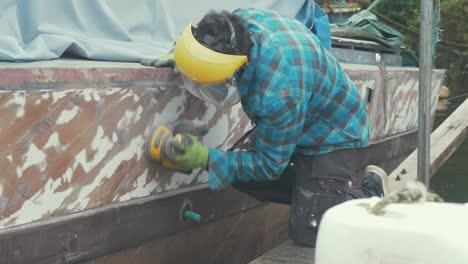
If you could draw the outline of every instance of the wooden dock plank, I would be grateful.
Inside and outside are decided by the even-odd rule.
[[[430,149],[431,153],[430,162],[431,176],[446,162],[459,146],[463,143],[467,136],[468,132],[468,98],[431,134],[431,144]],[[393,171],[389,176],[389,187],[390,191],[397,191],[405,188],[407,182],[417,180],[417,149],[412,154]]]
[[[284,263],[299,264],[313,264],[315,261],[315,248],[303,247],[296,245],[290,240],[275,248],[258,258],[249,263],[252,264],[280,264]]]

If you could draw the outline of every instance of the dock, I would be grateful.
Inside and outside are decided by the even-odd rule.
[[[273,249],[250,263],[251,264],[281,264],[285,263],[292,264],[311,264],[315,263],[315,249],[308,247],[302,247],[294,244],[294,242],[290,240]]]
[[[468,133],[468,99],[466,99],[432,134],[431,133],[430,144],[431,149],[430,162],[430,176],[434,175],[450,157],[463,142],[466,138]],[[408,181],[415,181],[417,178],[417,149],[412,153],[389,175],[389,187],[391,191],[396,191],[404,189]]]

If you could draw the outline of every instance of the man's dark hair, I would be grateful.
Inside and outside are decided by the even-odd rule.
[[[250,36],[250,32],[249,30],[241,18],[226,11],[218,12],[211,11],[206,15],[204,16],[197,26],[198,27],[192,29],[195,38],[204,46],[221,53],[236,55],[250,55],[250,50],[253,45]]]

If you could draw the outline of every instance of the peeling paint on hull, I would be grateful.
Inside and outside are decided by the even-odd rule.
[[[192,96],[182,89],[179,80],[168,71],[142,67],[130,68],[108,68],[98,69],[88,68],[66,69],[60,68],[0,69],[0,86],[7,88],[0,91],[0,163],[3,172],[0,178],[0,228],[22,224],[54,216],[63,215],[104,205],[200,184],[207,181],[207,173],[195,172],[191,175],[174,172],[147,161],[143,153],[145,137],[154,126],[181,118],[209,121],[211,131],[201,140],[210,147],[227,149],[250,128],[250,123],[244,114],[240,105],[219,109]],[[370,99],[367,109],[372,121],[372,140],[376,141],[415,129],[417,124],[417,70],[387,69],[388,76],[383,79],[378,67],[371,67],[365,72],[351,65],[342,65],[358,87],[364,100]],[[444,73],[435,73],[433,95],[437,94]]]

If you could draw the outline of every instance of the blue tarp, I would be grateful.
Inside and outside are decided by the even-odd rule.
[[[172,46],[178,35],[189,22],[197,23],[202,16],[209,10],[233,10],[240,7],[247,7],[270,8],[290,16],[295,16],[306,24],[312,22],[314,16],[320,13],[321,9],[313,8],[313,1],[307,0],[265,0],[261,1],[247,0],[228,1],[210,0],[194,1],[188,0],[31,0],[0,0],[0,61],[27,61],[48,60],[66,56],[71,56],[97,60],[136,62],[145,57],[156,57],[168,51]],[[325,37],[328,25],[323,16],[314,23],[325,45],[329,35]]]

